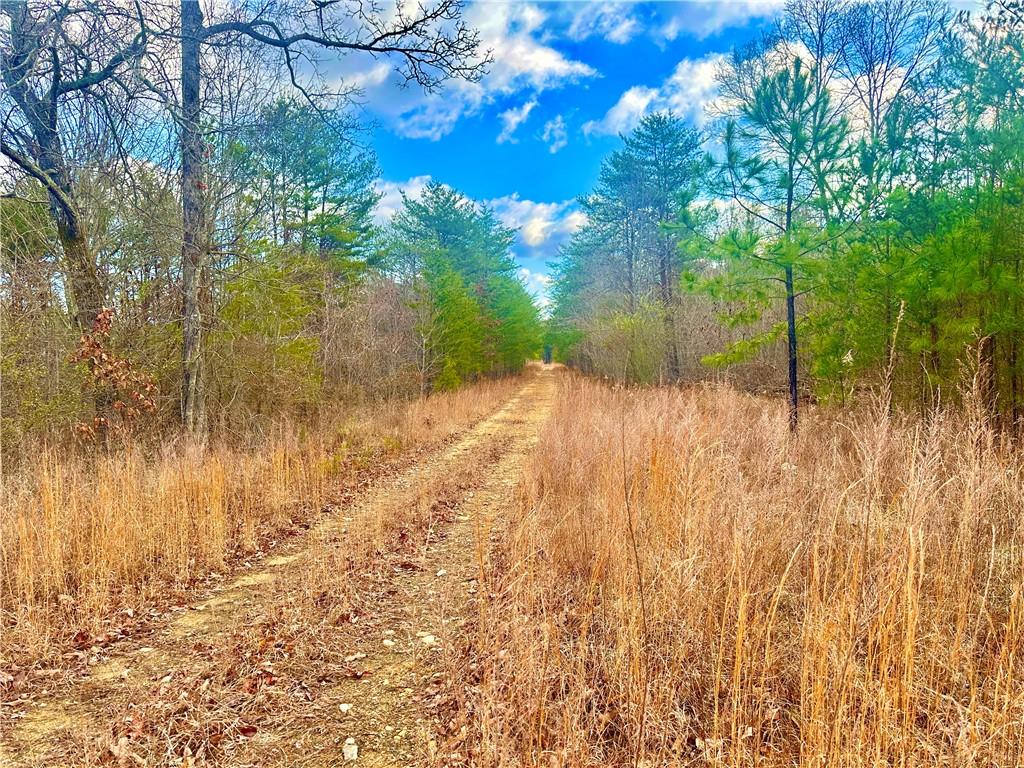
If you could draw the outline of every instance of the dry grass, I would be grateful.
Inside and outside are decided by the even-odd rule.
[[[182,443],[166,446],[154,456],[136,448],[83,458],[47,448],[2,481],[4,503],[0,512],[0,669],[53,660],[77,633],[95,635],[111,624],[123,623],[174,589],[188,587],[207,574],[229,568],[235,559],[270,545],[272,538],[297,533],[323,506],[393,464],[443,442],[495,409],[522,384],[517,379],[488,382],[408,403],[397,403],[354,413],[314,429],[284,423],[257,445],[244,449],[218,444],[206,448]]]
[[[391,757],[394,764],[413,764],[426,739],[426,704],[440,684],[429,674],[418,675],[410,660],[433,651],[413,633],[443,625],[442,615],[434,613],[434,590],[446,584],[461,591],[462,585],[436,576],[440,555],[458,508],[507,449],[506,439],[484,425],[389,477],[333,515],[323,517],[298,549],[272,572],[255,570],[211,598],[230,608],[220,612],[203,604],[178,615],[145,652],[113,654],[75,689],[59,697],[66,705],[29,711],[29,727],[15,730],[20,738],[46,727],[45,738],[34,741],[36,764],[244,765],[279,766],[326,765],[339,761],[345,738],[357,735],[361,749]],[[423,606],[410,602],[410,595],[423,598]]]
[[[1021,455],[999,440],[977,413],[938,414],[930,423],[890,416],[884,406],[829,419],[809,414],[798,441],[790,440],[782,404],[716,388],[635,390],[616,388],[568,378],[524,480],[522,500],[490,575],[493,598],[482,606],[474,653],[480,666],[475,693],[467,701],[477,724],[475,765],[1007,766],[1024,764],[1024,686],[1022,682],[1022,513],[1024,492]]]

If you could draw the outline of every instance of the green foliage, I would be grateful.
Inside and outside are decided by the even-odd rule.
[[[354,140],[360,126],[345,112],[318,110],[296,99],[280,99],[264,109],[259,123],[228,148],[253,185],[246,194],[253,200],[269,206],[270,231],[266,233],[274,244],[293,246],[304,252],[360,254],[372,231],[371,213],[380,195],[373,190],[373,181],[379,174],[375,159]]]
[[[396,214],[387,247],[387,265],[394,273],[417,289],[418,330],[422,341],[420,372],[423,383],[438,388],[450,388],[481,374],[498,374],[519,370],[527,360],[537,355],[541,344],[542,327],[537,307],[516,273],[516,266],[510,251],[515,232],[503,226],[489,209],[482,207],[443,184],[429,184],[419,200],[404,198],[402,209]]]
[[[588,369],[633,380],[655,380],[662,372],[673,378],[680,374],[675,294],[684,259],[678,245],[686,234],[680,229],[663,226],[685,212],[702,182],[707,163],[700,150],[701,136],[681,118],[668,112],[645,115],[633,131],[622,137],[623,146],[604,160],[595,190],[580,201],[587,222],[561,250],[555,265],[551,325],[556,355]],[[641,337],[656,346],[640,350]],[[656,331],[652,323],[662,324]]]
[[[853,2],[845,6],[789,2],[778,35],[734,52],[719,73],[723,113],[707,122],[716,149],[699,163],[680,145],[670,206],[656,205],[649,137],[671,133],[671,115],[649,117],[604,162],[598,184],[582,204],[588,219],[554,264],[550,337],[568,348],[568,358],[585,368],[625,378],[642,378],[638,342],[648,357],[672,350],[665,334],[682,333],[682,349],[700,348],[708,334],[708,318],[721,330],[719,344],[699,357],[706,366],[731,367],[781,348],[787,359],[775,369],[789,374],[794,417],[800,395],[841,401],[891,372],[896,395],[926,405],[955,396],[965,355],[979,357],[988,407],[1018,423],[1024,418],[1024,287],[1024,22],[1013,4],[992,4],[972,19],[952,16],[941,3]],[[658,291],[659,234],[668,233],[676,249],[675,296]],[[661,305],[666,332],[652,332],[651,297]],[[697,321],[692,329],[672,324],[683,315]]]
[[[283,249],[271,252],[265,259],[234,267],[227,276],[224,301],[219,308],[215,329],[210,333],[210,352],[215,358],[214,374],[215,399],[228,414],[264,415],[299,412],[312,406],[320,392],[322,377],[317,361],[319,345],[313,322],[317,314],[325,287],[325,272],[322,264],[308,256]]]
[[[706,356],[702,359],[706,365],[714,367],[724,367],[748,360],[755,356],[760,349],[769,344],[776,342],[786,334],[786,323],[777,323],[766,331],[731,343],[724,351]]]
[[[477,376],[483,369],[484,328],[482,310],[468,289],[462,276],[457,272],[443,253],[430,254],[425,260],[421,301],[424,310],[419,328],[427,353],[433,357],[431,372],[436,371],[432,385],[435,389],[452,389]]]

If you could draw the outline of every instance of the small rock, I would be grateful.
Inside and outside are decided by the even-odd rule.
[[[353,705],[350,703],[340,703],[339,706],[339,710],[343,713],[347,713],[352,709]]]
[[[346,657],[345,660],[346,663],[349,663],[365,658],[367,654],[360,652],[356,653]]]
[[[436,575],[439,577],[444,577],[447,573],[447,572],[444,568],[438,570]]]
[[[391,639],[384,639],[383,641],[383,645],[387,647],[392,647],[395,645],[395,641]]]
[[[423,643],[427,645],[433,645],[437,643],[435,636],[431,634],[426,634],[420,638]]]
[[[358,747],[354,738],[352,737],[348,737],[345,742],[342,749],[343,757],[346,761],[355,761],[358,756]]]

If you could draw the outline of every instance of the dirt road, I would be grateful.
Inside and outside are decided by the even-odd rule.
[[[352,763],[375,766],[424,765],[445,760],[436,754],[438,729],[445,731],[443,683],[458,660],[448,652],[470,606],[494,521],[511,506],[521,467],[549,413],[555,389],[555,374],[547,369],[529,379],[517,396],[450,446],[337,509],[288,550],[278,552],[143,637],[99,652],[88,676],[67,689],[36,699],[0,737],[0,764],[6,767],[110,765],[325,766]]]

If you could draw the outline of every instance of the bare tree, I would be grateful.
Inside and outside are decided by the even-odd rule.
[[[9,19],[9,28],[0,32],[0,76],[5,87],[0,94],[0,153],[23,172],[43,185],[62,250],[75,320],[82,330],[90,329],[105,301],[105,286],[89,243],[86,217],[76,189],[76,174],[93,158],[97,146],[119,137],[126,103],[132,100],[133,88],[129,74],[146,51],[147,38],[139,7],[126,13],[125,6],[98,0],[72,0],[32,2],[25,0],[1,0],[0,13]]]
[[[859,2],[848,9],[845,20],[844,43],[839,49],[841,59],[840,70],[865,115],[866,129],[870,143],[877,144],[882,140],[885,122],[893,105],[906,96],[913,81],[934,58],[949,20],[949,7],[937,0],[878,0],[874,2]]]
[[[397,3],[389,14],[378,6],[353,0],[269,1],[251,8],[243,3],[229,9],[226,19],[206,21],[198,0],[181,0],[181,84],[180,125],[183,240],[182,246],[183,332],[182,364],[183,368],[182,422],[190,432],[201,429],[205,419],[202,376],[203,323],[199,280],[208,257],[209,245],[202,240],[207,227],[203,205],[205,158],[200,92],[202,79],[202,46],[253,42],[281,51],[293,85],[312,99],[313,95],[302,80],[303,66],[311,63],[310,52],[317,50],[391,57],[402,78],[430,91],[452,77],[475,79],[481,75],[488,58],[478,56],[479,36],[461,21],[461,0],[440,0],[434,5]]]

